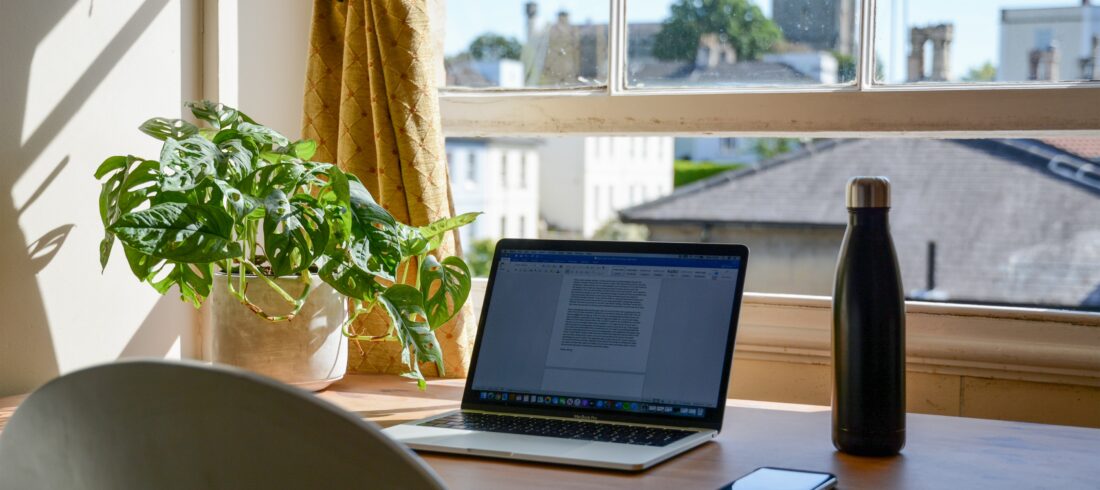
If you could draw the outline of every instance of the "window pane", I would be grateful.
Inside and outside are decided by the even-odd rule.
[[[1100,6],[1077,0],[967,0],[964,8],[955,0],[880,0],[877,7],[876,30],[876,80],[887,83],[947,82],[965,83],[1086,80],[1100,78],[1094,67],[1100,48],[1097,43],[1100,35]]]
[[[858,51],[858,0],[662,0],[628,2],[628,51],[627,82],[629,87],[763,86],[806,86],[848,84],[854,83],[855,61]]]
[[[607,78],[607,59],[609,4],[607,0],[447,0],[444,48],[447,87],[471,88],[567,88],[605,85]]]
[[[848,218],[843,199],[846,180],[855,175],[882,175],[892,179],[891,227],[907,297],[920,300],[1100,310],[1100,183],[1100,138],[964,140],[882,138],[839,140],[646,136],[642,153],[635,137],[594,136],[541,139],[511,138],[447,139],[448,151],[481,153],[480,161],[497,161],[489,155],[526,155],[529,187],[501,188],[497,182],[452,182],[457,212],[483,211],[477,225],[461,231],[466,256],[479,275],[487,275],[491,247],[501,237],[724,242],[745,243],[753,250],[746,285],[748,291],[830,296],[836,261]]]

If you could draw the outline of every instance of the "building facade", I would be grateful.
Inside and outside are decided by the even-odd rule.
[[[784,37],[787,41],[807,46],[815,50],[828,51],[835,51],[845,55],[857,54],[856,44],[858,40],[858,2],[854,0],[773,0],[773,19],[783,31]]]
[[[459,229],[462,243],[469,244],[475,241],[505,237],[520,238],[537,238],[539,228],[539,143],[535,140],[510,138],[469,139],[465,138],[449,138],[445,144],[456,213],[483,212],[474,223]]]
[[[540,201],[541,214],[550,229],[560,233],[591,237],[605,224],[617,219],[617,211],[658,198],[671,192],[673,183],[673,137],[568,137],[547,139],[540,147]]]
[[[1099,79],[1100,74],[1094,67],[1100,50],[1100,6],[1091,5],[1087,0],[1076,6],[1049,8],[1003,9],[1001,17],[1000,51],[997,75],[997,81]]]

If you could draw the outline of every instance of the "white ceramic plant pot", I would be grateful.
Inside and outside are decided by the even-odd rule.
[[[208,302],[207,313],[200,329],[203,360],[241,367],[308,390],[318,391],[341,379],[346,374],[348,343],[340,328],[348,317],[347,299],[317,277],[312,275],[312,289],[301,311],[290,321],[271,322],[255,314],[228,291],[225,274],[217,274]],[[269,315],[286,315],[294,308],[258,277],[248,277],[247,295],[250,301],[263,309]],[[297,277],[283,277],[274,279],[290,295],[298,297],[303,289]],[[239,279],[233,277],[235,288]]]

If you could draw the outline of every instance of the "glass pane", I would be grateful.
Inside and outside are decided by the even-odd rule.
[[[947,82],[962,83],[1088,80],[1100,78],[1094,67],[1100,51],[1100,6],[1077,0],[967,0],[963,8],[957,0],[880,0],[877,5],[876,32],[876,79],[881,82],[895,84],[929,82]]]
[[[859,0],[661,0],[627,2],[628,48],[627,84],[631,87],[806,86],[853,84],[855,76],[855,62],[858,51]]]
[[[830,296],[837,257],[848,218],[843,199],[846,180],[855,175],[883,175],[892,179],[891,227],[907,297],[929,301],[1059,307],[1100,311],[1100,174],[1100,138],[1003,139],[991,140],[895,139],[812,140],[761,138],[585,136],[543,139],[503,138],[447,140],[453,195],[457,212],[483,211],[477,222],[461,231],[465,255],[478,275],[486,275],[495,241],[502,237],[526,237],[745,243],[753,250],[746,285],[748,291]]]
[[[447,0],[444,46],[447,87],[520,89],[525,88],[569,88],[606,85],[607,76],[608,23],[610,7],[607,0]]]

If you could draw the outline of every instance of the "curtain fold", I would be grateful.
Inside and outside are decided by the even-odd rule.
[[[319,142],[315,160],[335,162],[343,169],[357,176],[380,204],[401,222],[418,226],[453,215],[437,96],[434,44],[429,24],[428,0],[315,0],[312,24],[304,106],[303,136]],[[466,375],[475,329],[468,304],[455,318],[436,332],[444,353],[446,376]],[[352,343],[348,369],[355,372],[404,373],[400,346],[395,342]],[[388,322],[379,309],[357,320],[356,331],[361,334],[378,335],[386,332]],[[436,253],[440,256],[458,254],[457,234],[451,233]],[[424,375],[437,375],[434,365],[421,364]]]

